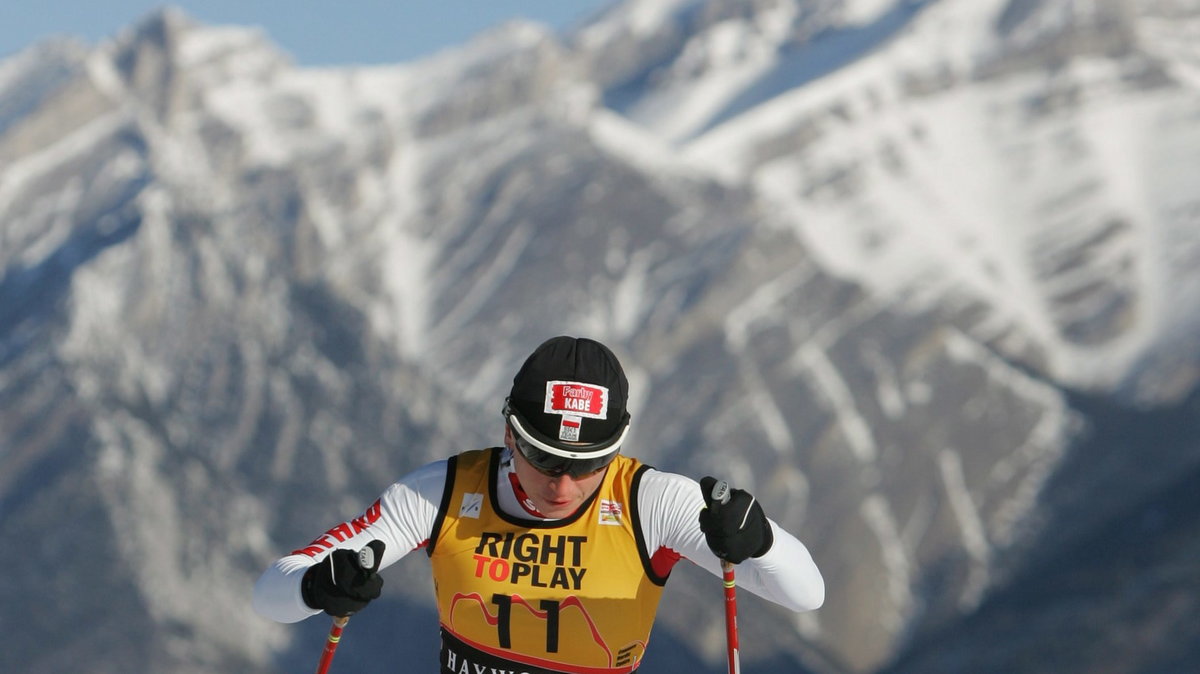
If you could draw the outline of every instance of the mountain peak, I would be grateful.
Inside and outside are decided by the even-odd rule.
[[[201,23],[192,17],[179,7],[173,6],[166,6],[151,11],[142,19],[135,24],[132,31],[138,40],[152,41],[164,46],[177,41],[180,35],[189,30],[199,27]]]
[[[129,90],[159,113],[160,119],[168,119],[174,111],[193,104],[189,101],[199,87],[236,80],[264,83],[290,66],[290,59],[273,44],[261,30],[256,28],[205,25],[177,8],[167,7],[151,13],[131,30],[119,36],[112,47],[112,61],[118,76]]]

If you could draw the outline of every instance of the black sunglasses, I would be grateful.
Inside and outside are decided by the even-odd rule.
[[[513,428],[511,432],[518,451],[534,468],[544,475],[551,477],[557,477],[565,474],[576,479],[592,474],[608,466],[619,452],[615,451],[592,458],[570,458],[549,453],[528,442]]]

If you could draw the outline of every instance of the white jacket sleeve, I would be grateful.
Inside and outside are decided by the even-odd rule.
[[[638,505],[642,527],[649,553],[653,555],[659,548],[666,548],[684,557],[718,577],[722,576],[720,559],[709,549],[699,525],[699,512],[705,506],[699,483],[681,475],[649,469],[643,476],[638,494]],[[791,534],[771,520],[774,539],[771,549],[761,557],[748,559],[737,565],[737,584],[757,595],[795,611],[814,610],[824,603],[825,588],[822,576],[806,546]]]
[[[279,622],[294,623],[321,612],[307,606],[301,597],[300,584],[306,569],[323,559],[333,550],[340,548],[358,550],[372,540],[381,540],[387,545],[379,568],[390,566],[413,550],[427,546],[445,485],[447,462],[442,460],[427,465],[405,476],[387,489],[383,495],[360,516],[333,527],[307,545],[281,558],[268,567],[255,584],[252,596],[252,606],[258,614]]]

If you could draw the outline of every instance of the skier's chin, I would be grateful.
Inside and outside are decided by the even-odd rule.
[[[571,499],[565,500],[544,500],[542,504],[538,504],[538,510],[548,518],[559,519],[566,517],[574,513],[578,508],[580,504],[577,500]]]

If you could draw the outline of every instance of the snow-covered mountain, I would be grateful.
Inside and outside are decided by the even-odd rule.
[[[827,606],[799,617],[752,598],[740,602],[747,672],[1098,672],[1190,671],[1200,664],[1196,557],[1200,336],[1200,3],[1188,0],[626,0],[565,36],[528,22],[507,25],[424,61],[377,68],[297,69],[257,30],[201,25],[167,9],[99,46],[50,41],[0,61],[0,529],[14,563],[0,579],[6,635],[0,671],[292,671],[311,667],[326,623],[274,626],[249,612],[248,585],[271,559],[361,509],[399,474],[433,458],[499,441],[499,402],[520,359],[549,334],[588,334],[613,345],[629,369],[635,423],[631,452],[666,470],[722,474],[757,494],[772,515],[808,543],[829,582]],[[388,570],[386,598],[355,619],[338,664],[356,671],[393,671],[398,658],[431,658],[435,623],[421,558]],[[657,672],[722,672],[723,630],[714,579],[682,567],[669,587],[647,667]]]
[[[975,307],[961,326],[975,338],[1072,386],[1115,390],[1134,399],[1178,398],[1195,380],[1180,374],[1179,361],[1194,362],[1195,313],[1177,307],[1197,305],[1195,170],[1200,143],[1195,121],[1199,48],[1193,39],[1195,3],[982,0],[978,1],[700,3],[677,15],[670,51],[608,86],[605,96],[634,121],[666,139],[692,162],[713,168],[727,183],[752,186],[778,210],[826,268],[912,309],[955,301]],[[601,53],[629,54],[642,14],[661,2],[622,5],[620,19],[585,28],[578,41]]]

